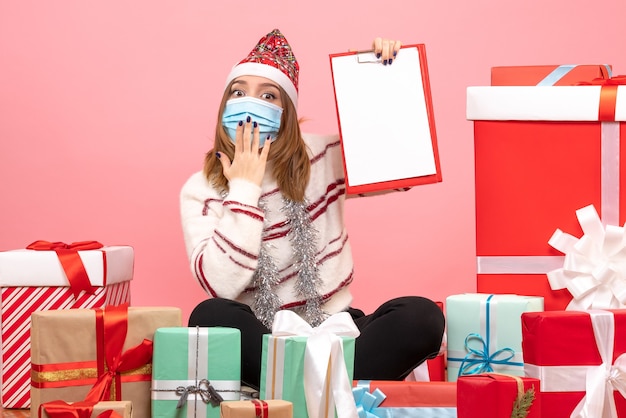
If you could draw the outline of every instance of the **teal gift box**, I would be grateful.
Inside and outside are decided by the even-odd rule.
[[[241,338],[239,329],[219,327],[169,327],[156,329],[154,340],[151,402],[152,402],[152,418],[210,417],[220,418],[220,408],[215,392],[225,400],[239,400],[241,385]]]
[[[261,373],[260,384],[260,398],[265,400],[280,399],[293,402],[293,417],[307,417],[312,418],[307,407],[305,391],[305,359],[307,355],[307,345],[310,337],[299,335],[279,335],[265,334],[263,339]],[[318,389],[324,399],[314,399],[317,403],[314,409],[321,405],[332,405],[339,395],[334,390],[341,381],[346,384],[347,395],[352,401],[352,407],[356,409],[351,391],[351,386],[353,379],[355,337],[347,333],[343,335],[339,335],[343,356],[342,360],[345,364],[345,368],[341,367],[344,371],[340,372],[336,366],[341,363],[333,364],[336,360],[333,356],[322,368],[327,371],[324,387]],[[318,412],[322,416],[331,416],[329,410],[324,410],[320,408]],[[284,318],[294,314],[289,311],[280,311]],[[322,354],[317,350],[309,350],[311,355]],[[273,333],[275,332],[277,323],[282,321],[274,321]],[[346,313],[336,315],[335,319],[339,319],[342,314],[350,315]],[[346,373],[347,375],[341,376],[334,373]],[[335,400],[328,400],[329,396],[334,396]],[[356,328],[352,322],[352,327]],[[358,331],[354,335],[358,335]]]
[[[522,345],[521,314],[525,312],[544,311],[543,297],[535,296],[525,296],[509,294],[499,295],[476,293],[468,293],[449,296],[446,300],[447,340],[447,381],[456,381],[459,375],[475,374],[489,372],[496,372],[519,376],[524,376]]]

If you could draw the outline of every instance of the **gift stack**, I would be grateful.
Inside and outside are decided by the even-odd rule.
[[[467,336],[463,349],[489,361],[490,367],[483,367],[479,360],[472,370],[470,355],[451,357],[464,361],[458,382],[459,417],[482,416],[512,416],[511,408],[534,398],[527,416],[562,417],[626,417],[626,347],[620,337],[626,324],[626,236],[623,226],[626,216],[625,194],[620,192],[620,181],[626,180],[620,162],[626,155],[623,139],[626,135],[626,86],[626,76],[611,77],[610,67],[602,65],[498,67],[492,69],[492,86],[467,88],[467,118],[474,121],[476,206],[477,290],[498,299],[506,294],[544,298],[544,309],[525,309],[518,318],[521,362],[515,361],[515,346],[508,360],[522,367],[524,377],[514,385],[511,369],[497,374],[504,348],[500,347],[501,328],[491,331],[490,337],[475,331],[481,338]],[[493,413],[469,400],[489,396]],[[448,346],[458,350],[458,341],[448,336]],[[456,329],[455,321],[448,310],[449,328]],[[491,350],[488,346],[495,334],[499,342]],[[502,400],[508,406],[504,409],[497,404]],[[486,313],[481,325],[490,319]]]
[[[181,326],[181,309],[172,307],[129,307],[126,303],[118,306],[108,306],[103,308],[41,311],[32,313],[31,348],[31,417],[41,417],[45,410],[51,418],[62,414],[54,415],[59,403],[66,403],[75,408],[92,407],[103,408],[102,402],[127,401],[132,403],[133,415],[139,417],[151,417],[151,391],[153,364],[153,342],[155,333],[159,328]]]
[[[260,398],[264,400],[283,399],[293,404],[293,417],[325,418],[330,417],[411,417],[415,416],[434,417],[456,417],[456,386],[455,382],[435,381],[353,381],[354,344],[359,332],[349,314],[344,312],[331,316],[317,328],[312,328],[296,314],[290,311],[280,311],[276,315],[271,334],[264,336],[263,347]]]
[[[131,246],[105,246],[95,241],[87,241],[68,244],[57,242],[37,241],[23,249],[0,252],[0,291],[2,370],[2,407],[7,408],[28,408],[30,404],[30,336],[31,314],[37,311],[96,308],[130,302],[130,282],[133,278],[134,252]]]

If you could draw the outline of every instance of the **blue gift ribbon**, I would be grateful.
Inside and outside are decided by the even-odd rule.
[[[453,407],[378,407],[386,399],[386,395],[378,388],[371,393],[369,391],[371,380],[358,380],[356,385],[353,389],[353,394],[357,407],[358,418],[457,418],[457,408]]]
[[[560,65],[549,74],[542,80],[536,86],[552,86],[562,78],[573,69],[577,66],[575,65]],[[612,75],[612,71],[609,65],[603,65],[606,68],[609,79]]]
[[[492,365],[505,365],[523,367],[523,363],[510,361],[515,355],[515,351],[508,347],[503,348],[498,350],[493,353],[489,354],[490,334],[491,325],[490,322],[490,307],[491,299],[495,296],[491,293],[486,300],[486,325],[485,338],[476,333],[471,333],[466,336],[464,344],[465,348],[468,353],[464,358],[448,358],[448,361],[460,361],[461,365],[458,372],[458,376],[465,375],[477,374],[494,371]],[[470,347],[470,340],[477,339],[482,347],[477,349]]]
[[[361,385],[358,385],[352,389],[353,394],[356,404],[358,416],[360,418],[383,418],[382,416],[378,415],[373,411],[385,400],[386,396],[379,388],[370,393],[367,388]]]
[[[390,407],[384,408],[375,408],[373,412],[380,418],[457,418],[457,407]]]

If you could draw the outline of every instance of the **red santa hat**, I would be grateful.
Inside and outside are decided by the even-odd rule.
[[[299,66],[293,53],[291,48],[283,34],[278,29],[274,29],[260,40],[248,56],[233,67],[227,77],[226,85],[236,78],[241,76],[248,75],[259,76],[267,78],[275,82],[286,91],[295,107],[297,107]]]

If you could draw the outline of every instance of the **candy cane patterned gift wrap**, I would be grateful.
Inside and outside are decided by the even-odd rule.
[[[464,369],[463,374],[473,374],[493,371],[520,376],[524,375],[522,348],[521,316],[523,312],[543,311],[543,298],[517,295],[468,294],[448,296],[446,304],[447,332],[447,350],[448,372],[447,377],[449,381],[456,381],[461,369]]]
[[[30,404],[30,336],[31,314],[36,311],[81,308],[87,309],[130,302],[130,285],[133,277],[134,261],[134,249],[129,246],[106,246],[98,250],[78,251],[92,286],[96,287],[93,295],[83,291],[75,298],[60,262],[55,251],[16,250],[0,252],[0,295],[2,354],[2,406],[6,408],[28,408]]]
[[[152,393],[152,417],[157,418],[208,417],[220,418],[220,405],[211,402],[213,394],[209,390],[209,384],[225,400],[240,400],[241,360],[241,338],[239,329],[219,327],[170,327],[158,329],[155,334],[154,347]],[[180,400],[180,408],[176,407]]]

